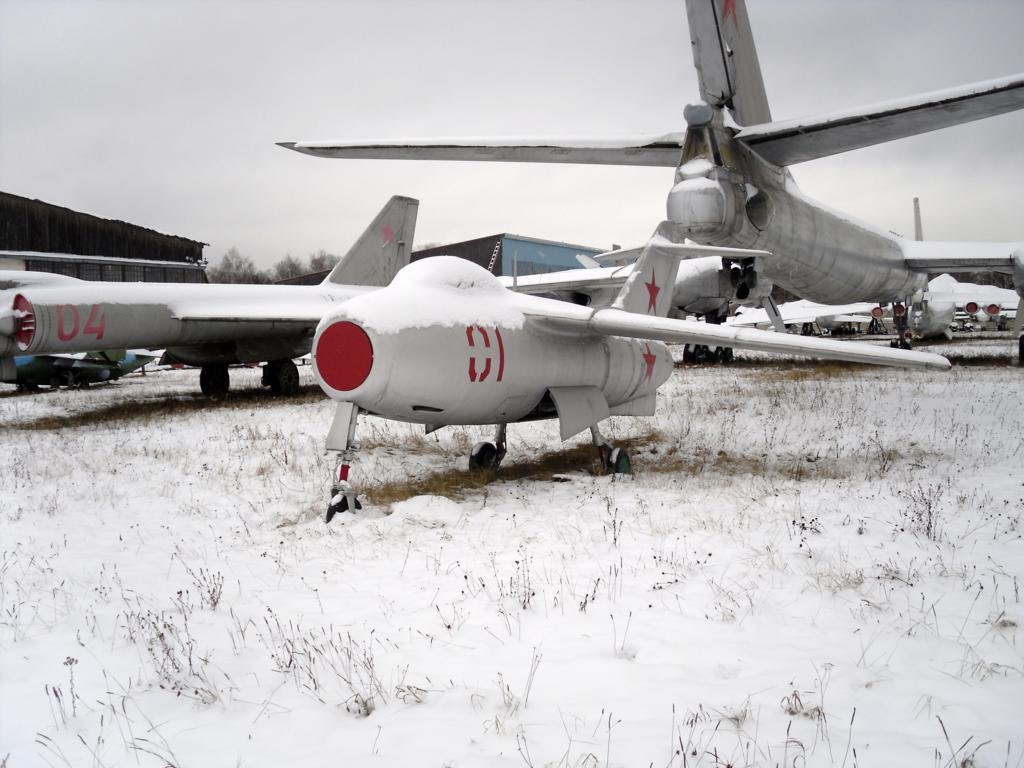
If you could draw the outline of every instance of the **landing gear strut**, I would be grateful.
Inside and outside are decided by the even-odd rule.
[[[613,446],[600,432],[596,425],[591,427],[592,441],[598,452],[601,463],[606,472],[613,474],[631,474],[631,463],[629,455],[623,448]]]
[[[200,376],[200,389],[204,395],[212,397],[217,397],[226,395],[229,390],[230,384],[230,379],[227,365],[205,365],[201,367]]]
[[[353,403],[339,403],[327,440],[327,450],[337,454],[333,476],[334,478],[325,519],[325,523],[330,523],[334,516],[341,512],[354,512],[363,509],[349,480],[350,469],[359,448],[354,438],[358,419],[359,410]]]
[[[496,428],[494,443],[480,442],[473,446],[469,456],[469,467],[470,471],[489,470],[496,470],[506,454],[506,424],[499,424]]]
[[[273,394],[277,396],[293,396],[299,393],[299,372],[293,361],[288,359],[267,362],[263,369],[262,382],[263,386],[269,386]]]

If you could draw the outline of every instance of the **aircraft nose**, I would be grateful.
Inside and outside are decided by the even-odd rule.
[[[370,338],[362,327],[348,320],[343,320],[327,326],[319,335],[316,341],[313,355],[315,368],[321,380],[332,389],[339,392],[350,392],[360,387],[366,380],[372,370],[374,355],[373,348]]]

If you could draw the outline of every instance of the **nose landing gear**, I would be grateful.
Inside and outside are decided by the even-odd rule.
[[[362,506],[352,485],[349,480],[349,473],[359,447],[354,438],[360,410],[353,403],[341,402],[338,406],[333,423],[328,434],[326,446],[328,451],[338,454],[333,475],[334,479],[324,522],[329,523],[337,513],[361,511]]]

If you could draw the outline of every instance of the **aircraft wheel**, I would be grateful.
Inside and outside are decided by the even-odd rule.
[[[336,514],[350,511],[349,500],[349,496],[344,494],[335,493],[329,502],[325,522],[329,524]],[[353,512],[362,510],[362,506],[358,498],[353,496],[354,506],[352,509]]]
[[[218,397],[226,395],[229,390],[230,384],[230,379],[227,365],[206,365],[201,368],[200,375],[200,388],[203,394],[210,397]]]
[[[631,474],[631,462],[628,452],[622,448],[616,447],[611,450],[608,454],[606,462],[606,469],[613,474]]]
[[[299,371],[292,360],[283,360],[272,363],[273,367],[269,372],[270,386],[274,395],[291,397],[297,395],[299,391]]]
[[[494,470],[497,466],[497,448],[493,443],[487,442],[482,442],[475,445],[471,451],[469,457],[469,468],[472,471],[487,470]]]

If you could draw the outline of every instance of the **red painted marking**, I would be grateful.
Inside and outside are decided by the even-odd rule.
[[[736,0],[724,0],[723,5],[722,16],[723,22],[730,16],[732,16],[734,23],[738,23],[735,5]]]
[[[645,283],[645,285],[649,294],[649,302],[647,310],[649,312],[656,310],[657,299],[660,289],[656,282],[656,277],[652,268],[651,282]]]
[[[105,331],[105,315],[100,311],[99,306],[94,304],[91,308],[89,315],[83,330],[83,335],[88,335],[95,336],[97,340],[103,340]]]
[[[384,237],[383,244],[384,246],[388,245],[393,242],[395,238],[395,234],[393,228],[389,225],[385,225],[382,231],[383,239]]]
[[[469,356],[468,371],[468,377],[471,382],[484,382],[488,377],[492,369],[493,361],[489,354],[481,357],[484,370],[477,372],[478,358],[474,355]],[[484,349],[490,350],[492,347],[489,332],[480,325],[466,327],[467,343],[469,348],[474,349],[476,331],[481,335]],[[498,348],[498,370],[496,381],[502,381],[504,373],[504,349],[503,340],[499,331],[496,327],[494,331]]]
[[[17,294],[13,301],[13,310],[23,314],[15,320],[15,341],[22,350],[26,350],[33,340],[36,327],[36,320],[33,306],[23,295]]]
[[[649,344],[645,344],[645,352],[642,356],[646,366],[645,380],[651,380],[653,375],[655,364],[657,360],[657,356],[651,352]]]
[[[57,305],[56,309],[57,317],[57,335],[59,340],[64,341],[69,341],[73,339],[78,335],[80,328],[80,316],[77,307],[73,305]]]
[[[469,363],[469,377],[471,382],[483,382],[490,374],[492,363],[491,358],[488,357],[484,359],[484,367],[478,378],[476,367],[477,357],[471,357]]]
[[[502,336],[499,329],[496,326],[495,330],[495,334],[498,346],[499,356],[499,364],[497,377],[496,381],[501,382],[503,378],[505,363],[505,354]]]
[[[339,469],[338,477],[339,481],[344,482],[348,480],[350,468],[350,464],[342,464]]]
[[[333,389],[339,391],[350,391],[356,389],[363,384],[372,369],[374,357],[372,343],[364,330],[353,322],[341,321],[331,325],[322,332],[317,341],[314,357],[317,371],[322,380]]]

